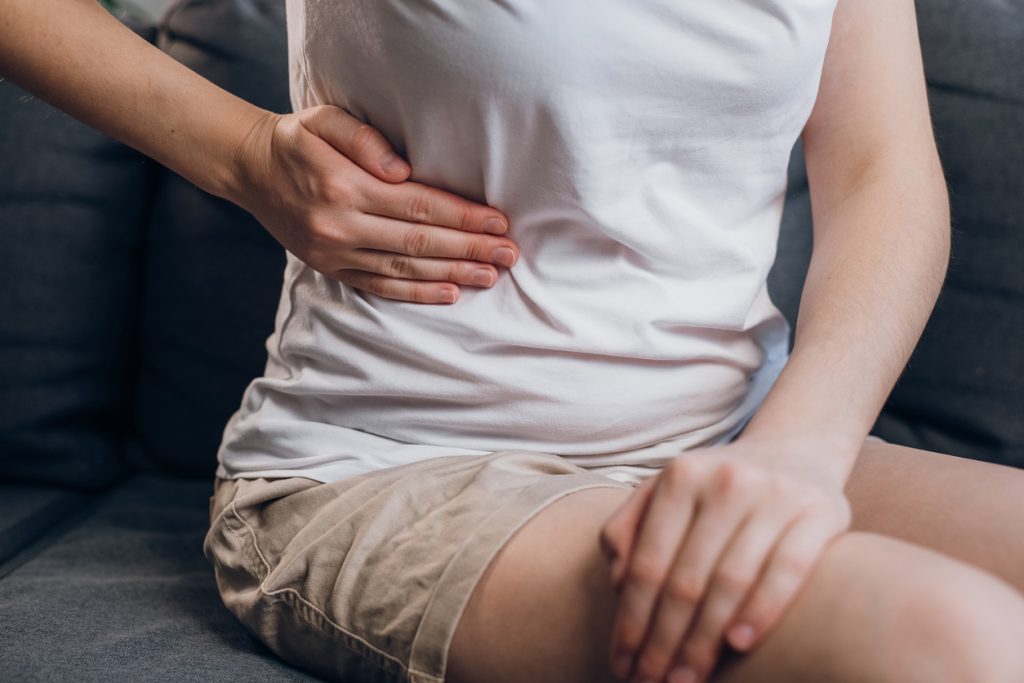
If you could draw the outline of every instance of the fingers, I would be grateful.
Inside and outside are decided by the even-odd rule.
[[[696,516],[681,548],[672,562],[659,595],[649,631],[637,659],[635,679],[639,681],[660,681],[666,676],[700,606],[710,599],[712,574],[721,555],[752,508],[755,482],[747,469],[727,462],[716,470],[702,493]],[[735,584],[724,587],[730,595],[739,589]],[[704,647],[704,643],[698,640],[698,646]]]
[[[622,579],[632,553],[642,520],[652,496],[658,477],[649,475],[635,489],[622,505],[606,522],[601,531],[600,538],[601,547],[611,560],[611,579],[616,588],[620,588]]]
[[[309,108],[299,113],[299,120],[305,128],[327,142],[338,151],[368,172],[382,180],[389,182],[400,182],[405,180],[411,171],[409,164],[396,154],[388,141],[380,131],[356,118],[343,109],[332,105],[323,105]]]
[[[351,286],[389,299],[426,304],[451,304],[459,299],[459,289],[449,283],[398,279],[376,273],[347,269],[337,272],[335,279]]]
[[[671,670],[691,668],[698,680],[705,680],[711,673],[723,643],[723,634],[742,603],[758,579],[769,555],[786,526],[792,519],[791,508],[780,505],[772,505],[756,514],[749,515],[723,553],[712,575],[706,596],[691,630],[682,646],[676,654]]]
[[[666,578],[680,542],[686,535],[695,506],[700,483],[696,478],[698,473],[687,460],[677,458],[664,468],[652,486],[651,499],[642,520],[642,526],[625,568],[611,641],[611,661],[614,672],[624,679],[635,668],[659,593]],[[674,643],[666,655],[666,660],[676,648]]]
[[[477,262],[442,258],[411,257],[406,255],[370,249],[358,249],[352,255],[351,259],[352,268],[389,276],[393,278],[447,282],[480,287],[489,287],[496,282],[498,275],[497,268]]]
[[[828,543],[843,530],[844,522],[835,520],[831,515],[815,514],[805,514],[799,518],[786,530],[768,559],[764,574],[741,607],[728,633],[729,642],[742,651],[749,649],[761,639],[778,621],[804,584]],[[750,625],[749,634],[744,633],[743,624]]]
[[[504,235],[508,228],[508,220],[502,213],[491,207],[475,203],[457,195],[419,183],[410,181],[400,185],[372,184],[363,189],[364,200],[360,208],[365,212],[409,222],[452,228],[467,232]]]
[[[475,235],[426,224],[410,223],[380,216],[368,216],[369,222],[365,224],[366,228],[360,236],[360,247],[417,257],[432,257],[464,259],[511,267],[517,261],[519,253],[517,245],[507,238],[487,235]]]

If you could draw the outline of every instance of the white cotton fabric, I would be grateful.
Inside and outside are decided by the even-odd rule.
[[[394,301],[327,279],[289,254],[265,375],[251,383],[224,433],[217,474],[223,477],[307,477],[324,482],[435,456],[476,455],[507,449],[543,450],[621,481],[639,481],[685,450],[729,441],[752,416],[787,360],[788,324],[769,298],[765,280],[775,255],[790,152],[816,100],[836,0],[287,0],[292,107],[335,104],[380,130],[411,164],[414,179],[504,211],[522,257],[490,290],[464,286],[455,305],[427,305]]]

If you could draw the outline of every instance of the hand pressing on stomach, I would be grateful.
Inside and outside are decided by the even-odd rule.
[[[508,227],[507,218],[497,210],[427,185],[406,180],[411,172],[409,164],[395,154],[383,134],[340,108],[324,104],[287,115],[269,113],[244,140],[235,158],[238,185],[230,199],[250,212],[291,253],[327,277],[386,298],[419,303],[453,303],[459,298],[459,285],[490,287],[498,278],[497,266],[510,267],[518,258],[518,246],[504,235]]]
[[[798,593],[828,543],[851,525],[851,510],[839,478],[816,467],[814,458],[789,457],[784,444],[739,440],[728,444],[689,451],[673,459],[663,470],[643,481],[601,529],[601,545],[611,559],[611,577],[619,596],[611,643],[610,659],[614,673],[632,683],[697,683],[709,679],[725,642],[741,653],[755,646],[777,622]],[[692,671],[691,677],[682,674],[688,666]]]

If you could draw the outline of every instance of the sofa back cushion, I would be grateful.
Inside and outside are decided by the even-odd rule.
[[[1000,0],[917,0],[918,19],[935,133],[949,188],[952,213],[952,256],[947,278],[928,325],[875,426],[875,434],[909,446],[1024,467],[1024,184],[1024,68],[1024,27],[1021,5]],[[780,255],[770,280],[773,297],[794,323],[800,289],[810,254],[811,224],[803,157],[797,148],[790,171],[791,183],[780,240]]]
[[[139,296],[141,230],[157,165],[130,148],[90,128],[5,80],[0,78],[0,303],[0,478],[92,488],[111,482],[125,469],[121,454],[122,437],[130,425],[126,419]],[[142,36],[152,39],[152,30],[135,27]]]
[[[266,360],[265,340],[272,330],[285,262],[284,250],[250,214],[231,203],[206,194],[171,171],[162,168],[154,199],[152,219],[146,232],[139,374],[133,399],[138,442],[131,452],[133,462],[143,468],[199,477],[213,477],[216,451],[226,422],[239,405],[247,382],[261,374]],[[172,7],[161,22],[157,45],[168,54],[225,89],[261,107],[277,112],[289,112],[285,4],[279,0],[182,0]]]

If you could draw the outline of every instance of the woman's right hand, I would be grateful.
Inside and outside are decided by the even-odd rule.
[[[412,168],[394,152],[384,135],[337,106],[321,105],[287,115],[268,113],[245,138],[235,158],[236,184],[229,198],[250,212],[287,250],[325,276],[387,298],[418,303],[452,303],[458,299],[460,285],[491,286],[499,275],[496,266],[512,266],[518,258],[519,248],[507,237],[508,219],[498,210],[408,179]]]

